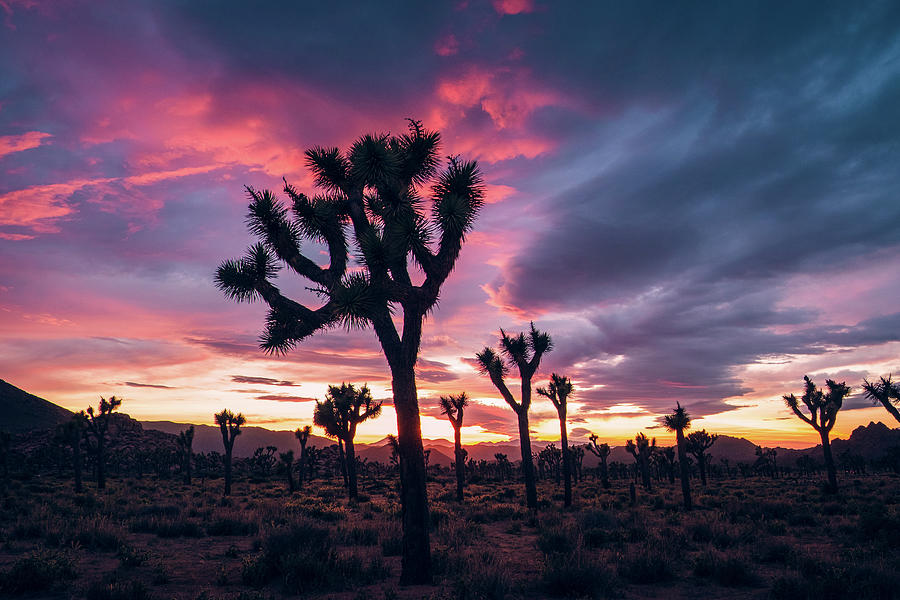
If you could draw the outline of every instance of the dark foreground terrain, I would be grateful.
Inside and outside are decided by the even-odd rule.
[[[450,477],[431,482],[435,586],[406,588],[398,587],[400,543],[399,504],[395,482],[364,479],[360,502],[348,506],[338,480],[309,482],[304,491],[289,496],[281,482],[237,483],[232,498],[222,499],[221,480],[196,481],[190,488],[174,479],[113,479],[102,493],[89,486],[84,494],[74,495],[70,480],[46,478],[10,482],[0,501],[0,570],[3,596],[104,599],[257,599],[291,597],[358,599],[426,598],[449,599],[574,597],[669,598],[882,599],[900,597],[900,477],[886,474],[844,478],[838,496],[825,496],[817,480],[755,478],[711,481],[706,491],[695,488],[697,507],[687,514],[680,507],[680,488],[661,481],[651,494],[638,489],[637,506],[631,507],[627,485],[619,480],[607,491],[592,479],[575,486],[575,507],[564,511],[559,490],[552,482],[541,483],[542,508],[534,515],[524,508],[518,482],[494,482],[469,486],[465,505],[455,503]]]

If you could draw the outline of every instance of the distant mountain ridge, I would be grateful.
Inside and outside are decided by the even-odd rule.
[[[29,393],[5,381],[0,378],[0,430],[15,434],[51,428],[70,419],[74,413],[53,403]]]
[[[299,443],[293,431],[275,431],[256,426],[242,426],[240,435],[236,438],[234,446],[234,454],[236,458],[250,457],[258,447],[275,446],[281,453],[292,449],[297,456],[300,449]],[[218,426],[194,424],[195,430],[193,449],[195,453],[215,451],[220,453],[224,451],[221,431]],[[142,421],[144,429],[156,430],[175,435],[187,429],[191,424],[166,421]],[[311,435],[307,445],[321,447],[330,445],[336,442],[323,437]]]
[[[0,378],[0,429],[14,434],[29,434],[19,438],[28,446],[49,441],[49,435],[41,435],[71,418],[73,413],[48,401],[28,393]],[[880,458],[889,448],[900,446],[900,428],[892,428],[881,422],[871,422],[855,429],[847,440],[832,439],[832,448],[836,458],[846,451],[870,460]],[[126,436],[136,438],[120,442],[130,446],[145,444],[153,446],[174,442],[174,436],[192,424],[167,421],[136,421],[124,413],[116,415],[117,428]],[[296,455],[300,447],[292,431],[276,431],[251,425],[243,427],[234,447],[234,456],[239,458],[252,456],[257,447],[275,446],[280,451],[294,450]],[[721,434],[710,452],[713,462],[726,459],[733,463],[753,463],[756,459],[756,444],[749,440]],[[514,462],[520,458],[519,441],[514,439],[506,442],[483,442],[464,445],[470,459],[493,461],[499,452]],[[221,433],[217,426],[195,424],[194,452],[223,452]],[[423,439],[423,447],[431,451],[428,464],[447,466],[455,459],[453,442],[442,439]],[[392,451],[386,437],[372,444],[357,443],[357,455],[372,462],[388,463]],[[803,455],[821,458],[821,444],[807,449],[776,448],[779,465],[790,466]],[[630,463],[633,459],[623,446],[612,446],[609,460]],[[332,445],[335,441],[312,434],[307,445],[321,447]],[[600,461],[592,454],[586,451],[584,465],[592,468]],[[548,444],[557,442],[536,441],[532,443],[532,450],[537,453]],[[659,441],[659,447],[671,446],[671,440]]]

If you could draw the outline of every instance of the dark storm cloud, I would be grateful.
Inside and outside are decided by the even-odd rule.
[[[143,383],[126,381],[123,384],[130,387],[143,388],[169,389],[176,389],[172,387],[164,385]]]
[[[720,399],[748,392],[736,369],[772,357],[809,354],[900,340],[898,315],[884,315],[839,327],[815,327],[816,311],[782,307],[791,294],[790,277],[809,273],[825,279],[844,266],[900,244],[900,171],[896,168],[900,133],[900,44],[896,42],[897,5],[884,3],[857,10],[838,6],[825,10],[797,11],[794,5],[776,15],[746,14],[751,5],[719,5],[707,14],[658,7],[644,31],[626,25],[618,34],[603,35],[605,20],[597,18],[597,44],[555,74],[558,78],[578,73],[583,93],[603,95],[614,108],[627,102],[631,110],[581,136],[580,148],[564,157],[578,167],[594,162],[600,174],[556,195],[542,206],[552,225],[541,231],[489,287],[496,303],[523,311],[585,310],[594,329],[557,339],[557,351],[546,360],[548,367],[580,364],[579,379],[607,386],[584,395],[590,402],[628,401],[658,412],[677,399],[692,399],[691,410],[705,415],[734,408]],[[634,44],[617,65],[603,52],[611,35],[617,48],[632,33]],[[616,12],[650,16],[631,3]],[[607,21],[621,27],[630,20],[618,14]],[[566,36],[573,44],[586,43],[581,35]],[[792,333],[776,332],[789,325]]]
[[[271,378],[253,376],[233,375],[231,379],[232,381],[237,383],[266,385],[279,386],[298,386],[293,381],[285,380],[279,380]]]

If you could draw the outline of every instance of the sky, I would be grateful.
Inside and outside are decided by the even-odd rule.
[[[319,332],[285,357],[266,356],[257,348],[266,307],[229,302],[213,285],[214,269],[255,241],[245,229],[246,185],[281,190],[283,178],[302,191],[315,192],[302,152],[315,145],[347,147],[364,132],[402,132],[409,116],[442,133],[443,153],[480,162],[488,200],[426,325],[417,373],[424,436],[453,436],[437,407],[438,396],[466,391],[473,401],[462,433],[467,441],[501,441],[516,436],[516,417],[470,360],[486,345],[497,346],[499,330],[522,331],[532,320],[555,341],[534,382],[542,384],[556,371],[576,384],[569,411],[570,440],[584,440],[590,431],[616,444],[641,431],[670,441],[658,418],[681,401],[695,418],[694,427],[794,447],[816,444],[817,434],[786,410],[781,395],[802,392],[802,377],[846,381],[854,390],[834,429],[839,437],[872,420],[898,425],[859,393],[862,379],[900,372],[900,8],[897,2],[716,3],[495,1],[349,3],[145,2],[0,0],[0,378],[75,411],[112,394],[126,399],[121,409],[137,419],[208,423],[222,407],[245,413],[249,424],[288,430],[307,423],[330,383],[366,383],[385,404],[383,416],[360,427],[358,440],[374,441],[396,431],[388,367],[372,330]],[[537,398],[530,412],[534,437],[558,440],[559,426],[550,401]],[[306,282],[286,276],[276,283],[302,299]]]

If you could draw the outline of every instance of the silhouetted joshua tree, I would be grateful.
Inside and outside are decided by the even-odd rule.
[[[340,386],[330,385],[324,401],[316,403],[313,418],[316,425],[323,427],[327,435],[343,441],[346,451],[346,468],[348,476],[348,493],[351,500],[358,499],[357,474],[354,441],[358,425],[368,419],[375,418],[381,414],[382,403],[374,401],[368,387],[364,385],[358,390],[351,384],[342,383]]]
[[[224,495],[227,496],[231,493],[232,479],[232,458],[235,439],[241,432],[240,427],[246,423],[244,416],[240,412],[236,415],[226,408],[223,411],[214,415],[216,424],[219,425],[223,441],[225,452],[224,460],[225,476],[225,480]]]
[[[658,451],[657,454],[658,459],[665,472],[670,484],[674,484],[675,480],[676,449],[673,447],[667,447]]]
[[[301,488],[305,479],[305,473],[307,465],[307,451],[306,447],[310,436],[312,432],[312,427],[307,425],[294,431],[294,433],[299,443],[301,448],[298,471],[298,484]]]
[[[285,183],[284,192],[292,199],[292,217],[270,191],[260,192],[247,188],[252,200],[248,219],[249,229],[261,239],[242,259],[226,261],[218,270],[215,283],[231,298],[242,302],[261,298],[271,307],[261,346],[269,352],[287,352],[316,331],[337,326],[373,326],[389,365],[399,434],[403,539],[401,583],[406,584],[430,582],[430,549],[425,466],[414,368],[420,345],[424,317],[436,306],[442,285],[454,268],[467,232],[471,229],[485,197],[478,164],[451,156],[445,169],[438,174],[440,134],[424,129],[421,122],[410,120],[409,132],[398,136],[383,134],[362,136],[344,154],[337,148],[314,147],[306,152],[307,163],[324,194],[309,198]],[[302,277],[311,280],[326,302],[315,311],[285,296],[270,280],[278,270],[277,258]],[[326,269],[300,251],[301,238],[327,245],[330,261]],[[348,230],[353,233],[362,271],[348,269]],[[421,285],[414,285],[409,267],[419,268],[425,275]],[[431,181],[431,202],[424,202],[421,193]],[[401,337],[393,316],[403,322]]]
[[[71,448],[72,453],[75,493],[81,493],[83,489],[82,480],[82,458],[81,451],[82,441],[85,435],[86,423],[87,417],[84,410],[74,414],[70,420],[60,424],[57,430],[57,434],[59,438],[63,443]]]
[[[185,485],[191,485],[192,465],[192,445],[195,433],[195,428],[192,424],[188,429],[179,433],[176,440],[177,452],[180,463]]]
[[[564,484],[564,507],[570,507],[572,502],[572,461],[568,444],[566,419],[567,401],[573,390],[573,386],[569,378],[552,373],[547,388],[537,388],[537,393],[549,399],[557,411],[560,425],[561,439],[562,465]]]
[[[552,341],[548,334],[537,330],[532,322],[528,336],[523,333],[510,337],[501,328],[501,351],[506,360],[492,348],[486,347],[476,355],[481,373],[487,374],[504,399],[517,415],[522,461],[522,468],[526,494],[526,503],[529,509],[537,509],[537,496],[529,428],[528,413],[531,403],[531,382],[544,354],[552,349]],[[517,402],[507,386],[504,378],[513,364],[518,368],[521,381],[521,400]]]
[[[639,468],[642,479],[642,484],[646,491],[651,491],[651,484],[649,464],[651,455],[656,451],[656,441],[654,437],[651,441],[643,432],[637,434],[634,440],[628,440],[626,444],[626,449],[634,458]]]
[[[468,398],[464,392],[457,395],[443,396],[440,397],[440,404],[442,414],[446,415],[454,431],[455,466],[457,485],[457,502],[463,502],[464,498],[465,469],[466,453],[461,444],[461,429],[463,425],[464,410],[468,403]]]
[[[890,374],[886,377],[881,377],[879,382],[870,382],[866,379],[864,380],[863,387],[866,397],[871,400],[880,402],[889,413],[899,422],[900,422],[900,394],[900,383],[892,382],[892,377]]]
[[[86,432],[86,437],[89,441],[88,448],[95,457],[96,465],[97,485],[98,489],[105,489],[105,450],[108,439],[109,420],[111,415],[122,403],[121,399],[111,396],[108,400],[101,397],[96,414],[92,406],[87,407]]]
[[[805,386],[804,393],[799,400],[794,394],[785,395],[784,399],[788,407],[803,421],[810,425],[819,433],[822,442],[824,458],[828,475],[828,485],[826,491],[835,494],[838,490],[835,465],[830,445],[829,434],[835,424],[838,413],[842,406],[844,398],[850,393],[850,387],[846,386],[844,382],[838,383],[830,379],[826,380],[827,393],[816,387],[808,376],[804,376]],[[802,401],[811,415],[805,415],[798,404]]]
[[[282,469],[286,476],[289,494],[293,494],[295,492],[296,488],[293,475],[294,455],[293,450],[287,450],[289,451],[279,453],[279,467]]]
[[[686,409],[680,406],[680,403],[676,403],[676,408],[671,414],[664,416],[663,423],[667,430],[672,431],[676,433],[676,442],[684,506],[686,510],[691,510],[692,504],[690,485],[690,472],[685,440],[684,431],[690,428],[691,422],[691,418]]]
[[[694,431],[687,436],[685,441],[686,445],[686,449],[689,453],[693,454],[697,461],[701,479],[701,485],[707,486],[707,461],[708,457],[707,450],[714,444],[718,437],[718,434],[710,434],[704,430]]]
[[[607,489],[610,487],[609,480],[609,474],[607,460],[610,454],[611,450],[607,443],[598,444],[597,441],[599,439],[597,435],[592,433],[589,437],[590,444],[585,447],[592,453],[600,459],[600,467],[601,481],[604,488]]]

